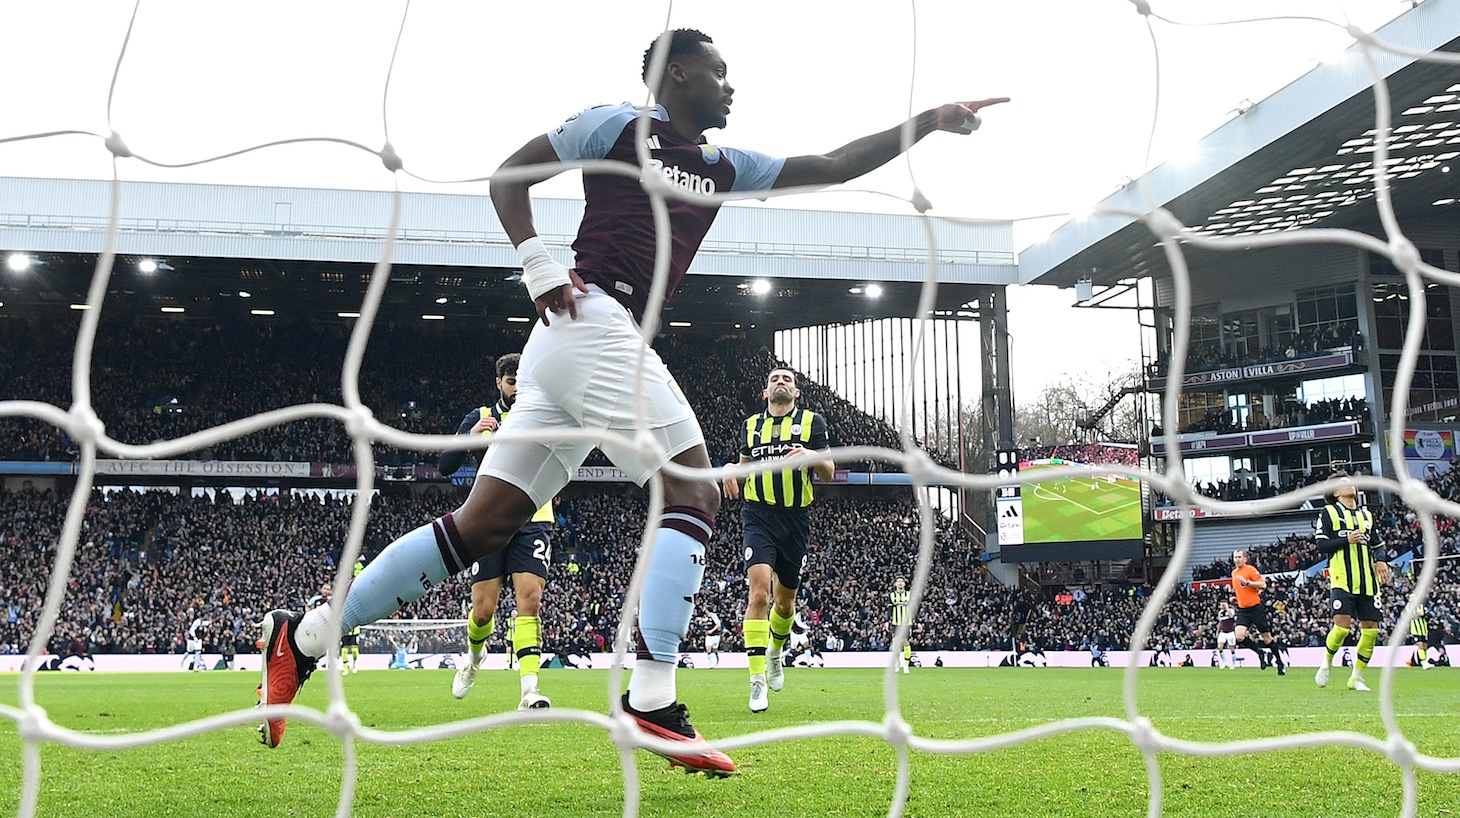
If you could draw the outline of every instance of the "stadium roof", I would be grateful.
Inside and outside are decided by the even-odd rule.
[[[1375,118],[1373,75],[1357,42],[1338,60],[1325,63],[1243,112],[1201,141],[1192,160],[1164,163],[1095,206],[1149,212],[1148,201],[1160,203],[1186,225],[1219,236],[1257,235],[1305,227],[1346,228],[1375,233],[1379,228],[1372,183]],[[1390,90],[1393,119],[1389,154],[1395,211],[1400,218],[1438,215],[1444,207],[1460,213],[1460,191],[1451,170],[1460,166],[1460,67],[1375,51],[1375,61]],[[1169,269],[1148,228],[1130,217],[1101,216],[1064,224],[1046,240],[1020,253],[1019,282],[1070,287],[1083,277],[1106,287],[1125,279],[1168,275]],[[1373,36],[1383,43],[1418,54],[1460,50],[1460,0],[1427,0],[1384,26]]]
[[[371,269],[381,256],[391,217],[392,194],[383,192],[218,185],[129,182],[122,184],[118,240],[119,258],[105,305],[108,310],[212,312],[270,310],[276,315],[330,320],[359,309]],[[956,316],[973,296],[968,285],[1013,283],[1017,275],[1010,222],[951,223],[912,216],[740,207],[725,207],[665,314],[664,321],[717,330],[796,327],[914,314],[928,266],[928,223],[937,238],[940,291],[936,309]],[[498,320],[533,316],[532,306],[518,280],[519,263],[485,196],[404,193],[383,318],[418,320],[427,315]],[[106,234],[111,195],[109,182],[0,177],[0,253],[24,252],[35,263],[26,271],[0,269],[0,313],[64,311],[84,297]],[[563,261],[582,214],[582,201],[538,198],[534,204],[541,235]],[[145,259],[158,265],[148,273],[138,268]]]

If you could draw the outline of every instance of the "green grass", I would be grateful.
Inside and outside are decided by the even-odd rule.
[[[101,753],[45,744],[39,815],[170,816],[214,815],[329,816],[336,808],[343,766],[342,744],[320,728],[296,721],[277,750],[263,749],[251,724],[142,748]],[[622,813],[623,783],[617,754],[603,731],[585,724],[527,725],[398,748],[358,743],[360,776],[354,816],[598,816]],[[1141,757],[1122,733],[1082,731],[972,756],[913,755],[908,816],[994,815],[1027,816],[1144,816],[1148,788]],[[638,751],[643,816],[879,816],[887,813],[896,777],[896,753],[881,740],[842,737],[772,744],[733,751],[741,775],[717,781],[670,771],[663,759]],[[1398,815],[1400,771],[1380,755],[1351,748],[1327,748],[1212,759],[1161,755],[1166,815]],[[1225,741],[1342,728],[1383,736],[1376,696],[1343,691],[1341,670],[1329,690],[1316,689],[1306,669],[1282,679],[1253,669],[1225,671],[1202,669],[1143,669],[1138,687],[1142,712],[1168,735],[1194,740]],[[1123,715],[1120,671],[1103,669],[928,669],[898,678],[904,715],[919,736],[946,739],[995,735],[1069,717]],[[77,730],[111,734],[176,724],[251,705],[255,676],[246,672],[197,674],[45,674],[37,678],[37,699],[56,723]],[[698,670],[681,673],[680,691],[698,728],[711,738],[825,720],[882,720],[881,673],[869,670],[793,670],[766,714],[748,714],[744,671]],[[516,706],[516,674],[488,672],[464,702],[450,697],[451,671],[381,671],[345,678],[348,701],[367,726],[393,730],[486,715]],[[1452,670],[1398,672],[1395,703],[1405,733],[1423,753],[1460,757],[1460,686]],[[546,671],[542,686],[558,706],[606,711],[605,672]],[[19,800],[21,745],[12,722],[0,718],[0,814],[14,814]],[[1460,803],[1460,775],[1420,773],[1420,815],[1443,815]],[[327,686],[317,677],[302,691],[299,703],[323,709]],[[16,704],[18,675],[0,676],[0,703]]]
[[[1140,539],[1142,535],[1140,483],[1120,479],[1111,484],[1103,477],[1093,476],[1088,478],[1075,478],[1024,485],[1021,491],[1024,520],[1024,542],[1029,543]],[[1056,465],[1037,465],[1024,467],[1024,473],[1060,467]]]

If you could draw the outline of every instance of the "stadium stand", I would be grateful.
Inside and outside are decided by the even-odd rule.
[[[67,653],[78,640],[90,652],[180,653],[189,611],[203,612],[210,621],[205,650],[216,651],[229,640],[240,654],[254,650],[251,624],[261,612],[280,605],[302,607],[308,600],[279,597],[279,587],[314,589],[329,581],[348,523],[348,502],[310,496],[245,497],[242,502],[123,491],[92,497],[83,540],[51,649]],[[1126,646],[1150,588],[1106,586],[1071,595],[1002,586],[985,576],[976,548],[956,527],[940,521],[930,583],[911,638],[919,650],[1008,650],[1021,642],[1047,650]],[[887,646],[886,588],[915,564],[914,504],[905,498],[884,495],[875,499],[827,499],[814,510],[812,555],[802,597],[817,645],[830,636],[845,650],[881,650]],[[565,499],[558,504],[557,559],[544,600],[544,645],[566,652],[596,650],[611,642],[639,541],[644,499],[621,491]],[[50,492],[0,491],[0,547],[25,556],[0,564],[0,653],[23,651],[38,613],[67,499]],[[717,611],[727,623],[740,620],[746,595],[739,555],[739,517],[728,507],[721,512],[697,609]],[[1183,650],[1213,648],[1213,610],[1230,588],[1198,583],[1183,587],[1165,608],[1153,641]],[[1326,584],[1284,579],[1268,597],[1278,634],[1293,646],[1317,646],[1328,628]],[[365,550],[374,554],[395,533],[450,508],[460,497],[452,490],[409,496],[382,495],[373,503]],[[1460,570],[1447,560],[1429,604],[1431,627],[1452,634],[1460,623]],[[467,585],[453,579],[402,612],[409,618],[460,618]],[[1291,540],[1254,548],[1254,560],[1269,574],[1312,563],[1311,541]],[[1397,502],[1383,507],[1384,536],[1396,556],[1419,548],[1413,514]],[[1402,579],[1394,594],[1385,594],[1386,627],[1393,624],[1406,597],[1408,579]],[[1455,554],[1456,529],[1448,519],[1440,527],[1444,554]],[[1445,474],[1434,486],[1454,498],[1458,480]],[[1210,565],[1205,574],[1224,577],[1231,566]],[[723,649],[739,649],[739,635],[731,630]],[[701,637],[692,630],[685,649]]]
[[[339,373],[348,339],[347,325],[233,323],[136,319],[102,324],[94,362],[93,401],[110,434],[128,444],[173,438],[266,410],[307,402],[341,402]],[[375,328],[361,373],[361,393],[378,417],[407,432],[452,433],[463,413],[491,397],[490,363],[497,355],[519,350],[525,337],[513,333],[412,326],[407,330],[387,322]],[[771,353],[742,339],[662,336],[655,345],[682,383],[723,385],[724,389],[688,389],[715,463],[738,460],[740,423],[762,400],[758,390],[774,361]],[[71,350],[77,328],[67,323],[8,316],[0,321],[0,346],[14,353],[0,361],[3,398],[36,400],[69,405]],[[308,419],[258,432],[191,453],[193,459],[347,463],[353,460],[349,440],[339,423]],[[868,445],[900,448],[896,431],[819,384],[803,379],[804,400],[828,418],[834,445]],[[0,459],[62,461],[75,458],[75,446],[53,427],[30,420],[0,420]],[[436,452],[409,452],[377,445],[376,463],[394,466],[435,464]],[[957,469],[957,452],[931,453],[944,465]],[[882,470],[878,463],[842,464],[860,471]]]

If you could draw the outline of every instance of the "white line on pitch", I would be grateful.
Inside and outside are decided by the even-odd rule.
[[[1088,512],[1097,516],[1102,516],[1139,504],[1139,500],[1131,502],[1102,511],[1096,510],[1061,495],[1042,495],[1040,491],[1048,491],[1036,484],[1034,488],[1035,490],[1035,495],[1047,500],[1056,500],[1072,504]]]

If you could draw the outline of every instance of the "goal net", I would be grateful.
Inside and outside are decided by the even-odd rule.
[[[402,651],[409,655],[420,654],[439,654],[455,656],[467,653],[467,620],[395,619],[386,619],[360,627],[359,647],[362,653],[396,653]]]
[[[344,425],[355,443],[359,497],[369,497],[375,481],[371,445],[376,442],[418,451],[461,446],[448,435],[412,435],[381,421],[360,398],[360,370],[372,324],[391,281],[393,251],[400,237],[400,182],[417,168],[430,168],[430,156],[399,154],[388,139],[405,126],[392,118],[391,82],[399,69],[392,50],[411,30],[412,15],[426,13],[407,4],[393,27],[394,38],[373,36],[383,50],[383,90],[368,107],[382,116],[386,142],[378,148],[328,134],[277,139],[268,136],[201,158],[183,148],[152,154],[129,144],[121,123],[127,120],[107,98],[105,124],[91,129],[48,126],[21,133],[0,133],[0,150],[21,150],[45,140],[88,139],[106,147],[113,171],[109,220],[74,351],[72,403],[69,407],[36,401],[0,401],[0,416],[36,418],[62,430],[80,448],[78,478],[63,525],[44,606],[28,650],[32,657],[41,655],[56,628],[67,583],[74,571],[99,454],[128,458],[163,458],[275,426],[318,417]],[[141,445],[126,445],[109,436],[93,409],[91,364],[99,320],[106,309],[110,280],[127,214],[123,169],[141,163],[157,167],[184,167],[230,161],[263,161],[283,142],[307,144],[312,150],[346,152],[386,166],[397,188],[377,263],[349,345],[342,374],[344,400],[339,404],[305,403],[271,411],[181,438]],[[712,736],[714,745],[727,751],[765,743],[839,735],[876,737],[896,751],[896,773],[889,782],[892,817],[902,815],[909,798],[910,753],[971,754],[988,752],[1077,731],[1113,731],[1126,735],[1144,759],[1149,788],[1149,815],[1161,816],[1166,785],[1158,758],[1164,755],[1231,756],[1262,751],[1335,745],[1355,748],[1387,758],[1402,771],[1403,789],[1399,810],[1408,818],[1417,814],[1417,771],[1460,772],[1460,759],[1428,757],[1407,740],[1395,716],[1392,697],[1393,664],[1384,667],[1376,704],[1387,730],[1382,738],[1341,729],[1262,739],[1195,741],[1168,737],[1144,715],[1137,685],[1139,662],[1124,669],[1125,717],[1082,717],[1054,720],[1015,732],[978,738],[920,736],[904,718],[894,672],[911,624],[903,624],[889,647],[885,679],[885,716],[881,721],[825,722],[765,732]],[[1359,59],[1373,80],[1375,97],[1373,203],[1381,217],[1385,235],[1377,237],[1346,230],[1294,230],[1234,238],[1214,236],[1184,224],[1154,201],[1144,208],[1098,212],[1094,216],[1140,220],[1150,229],[1150,242],[1160,242],[1173,273],[1175,338],[1162,417],[1174,419],[1189,348],[1192,307],[1186,254],[1190,248],[1237,253],[1253,247],[1330,244],[1359,248],[1389,259],[1404,277],[1407,296],[1422,317],[1427,287],[1460,285],[1460,276],[1424,262],[1394,216],[1388,197],[1391,180],[1386,159],[1392,133],[1381,61],[1398,52],[1355,27],[1349,32],[1359,40]],[[325,677],[331,706],[324,712],[300,705],[271,706],[261,715],[310,721],[328,728],[345,747],[338,815],[351,814],[357,777],[355,742],[386,744],[426,742],[468,731],[535,721],[575,721],[604,730],[622,753],[625,790],[623,812],[627,817],[639,814],[638,762],[633,749],[670,746],[641,732],[614,707],[609,713],[568,710],[500,714],[488,723],[452,723],[400,733],[368,727],[352,716],[338,672]],[[112,736],[69,729],[50,721],[36,699],[36,668],[32,662],[19,678],[19,706],[0,705],[0,717],[14,723],[23,745],[18,815],[29,818],[37,814],[44,773],[41,748],[48,743],[103,750],[169,741],[257,720],[262,713],[247,709],[143,733]],[[1140,479],[1184,506],[1235,515],[1261,515],[1296,505],[1292,495],[1228,504],[1196,494],[1184,474],[1172,431],[1170,454],[1161,472],[1108,464],[1093,471]],[[964,475],[945,469],[919,450],[905,432],[901,449],[863,447],[834,450],[835,458],[881,460],[900,468],[918,488],[939,480],[986,493],[1005,481],[991,474]],[[1355,481],[1365,490],[1390,492],[1404,499],[1417,515],[1428,556],[1440,552],[1435,517],[1460,511],[1401,469],[1397,480],[1362,476]],[[370,639],[394,646],[406,641],[460,650],[463,645],[461,622],[382,623],[363,629]],[[1165,600],[1170,597],[1191,552],[1193,524],[1190,514],[1182,519],[1172,563],[1144,610],[1132,640],[1133,649],[1145,646]],[[1391,402],[1390,456],[1398,463],[1410,384],[1416,368],[1425,321],[1412,322]],[[935,545],[934,511],[920,493],[920,551],[910,582],[909,623],[914,622],[928,582]],[[541,61],[572,61],[575,55],[554,50],[550,27],[565,21],[550,15],[512,33],[498,29],[473,33],[473,48],[490,49],[493,39],[510,36],[540,39]],[[119,41],[112,78],[113,92],[127,81],[128,48],[146,36],[151,20],[140,2]],[[357,503],[334,586],[345,588],[365,537],[369,503]],[[1436,577],[1437,561],[1426,559],[1413,598],[1390,639],[1391,649],[1401,644],[1417,604],[1429,594]],[[1142,0],[1129,7],[1112,3],[1112,14],[1141,16],[1137,26],[1158,47],[1157,26],[1174,23],[1159,16]],[[648,181],[645,188],[657,206],[674,201],[705,201],[705,195]],[[615,647],[619,661],[609,679],[609,701],[616,701],[631,637],[628,624],[620,627]],[[650,337],[662,321],[663,264],[642,326]],[[632,623],[644,576],[639,569],[625,592],[623,623]],[[659,478],[650,482],[649,532],[656,528],[665,504]],[[912,4],[908,21],[908,56],[916,58],[920,36],[931,37],[936,33],[916,31],[918,4]],[[956,39],[956,48],[978,47],[978,38],[999,37],[971,23]],[[769,466],[732,468],[697,477],[716,480],[770,471]],[[936,248],[931,249],[924,303],[928,305],[937,289]],[[585,172],[640,175],[616,162],[585,164]],[[1090,469],[1062,467],[1040,472],[1041,481],[1093,473]],[[1113,88],[1107,116],[1153,121],[1125,111]],[[902,198],[923,213],[931,197],[920,186]],[[819,37],[803,37],[786,43],[787,48],[816,51]],[[1460,62],[1452,53],[1410,55],[1449,66]],[[837,116],[812,107],[803,111],[806,119],[837,121]],[[783,4],[762,10],[769,19],[792,10]],[[475,91],[461,95],[461,107],[478,107]],[[907,111],[931,101],[909,92]],[[998,84],[1000,77],[973,80],[960,76],[959,83]],[[332,601],[334,622],[338,624],[344,594]],[[484,174],[464,172],[455,181],[479,181]],[[1068,122],[1067,131],[1108,124]],[[687,477],[696,474],[671,464],[665,469]],[[919,342],[907,354],[918,356],[930,354]],[[1343,27],[1341,22],[1314,19],[1309,24]],[[1086,805],[1088,796],[1071,794],[1071,804]],[[550,442],[552,435],[540,434],[519,438]],[[712,197],[722,201],[744,197],[720,192]],[[638,564],[642,569],[649,552],[647,539]],[[1160,77],[1160,48],[1156,48],[1155,76]],[[501,109],[499,120],[513,118],[516,112]],[[256,763],[287,763],[285,759],[267,758]],[[934,181],[914,177],[914,184],[935,185]],[[1323,484],[1306,491],[1331,490],[1335,485]],[[921,307],[916,318],[926,319],[931,310]],[[1240,30],[1230,35],[1242,50]],[[572,101],[554,99],[553,106],[572,105]],[[9,31],[11,38],[25,38],[24,31]],[[827,128],[828,138],[836,139],[839,129]],[[332,666],[338,663],[338,650],[328,657]],[[627,447],[637,442],[626,437],[618,441]],[[1423,6],[1444,5],[1444,0],[1431,0]],[[672,22],[677,3],[667,6]],[[1039,42],[1019,46],[1038,50]],[[997,128],[991,120],[982,133]]]

